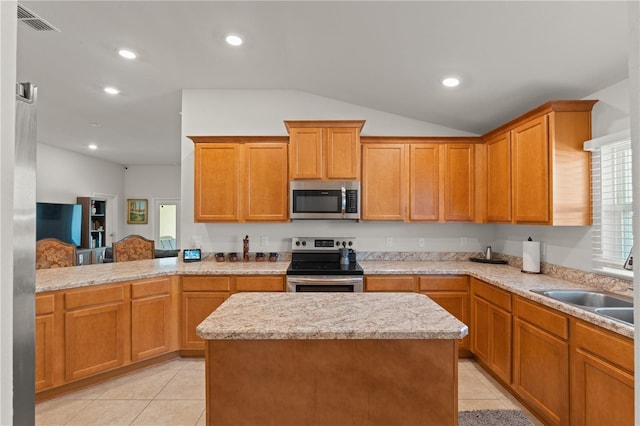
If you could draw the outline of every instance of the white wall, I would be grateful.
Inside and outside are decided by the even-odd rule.
[[[541,241],[541,260],[546,262],[586,271],[590,271],[592,267],[591,255],[592,239],[591,227],[557,227],[510,225],[496,225],[495,238],[492,246],[496,251],[516,256],[522,256],[522,242],[530,236],[537,241]],[[597,137],[618,132],[625,129],[629,129],[629,80],[624,80],[618,83],[584,98],[600,100],[594,105],[592,115],[592,137]]]
[[[289,238],[293,236],[346,235],[358,237],[359,245],[367,251],[480,251],[491,239],[492,227],[472,224],[457,225],[409,224],[390,222],[360,223],[336,221],[297,221],[285,224],[211,224],[193,223],[193,142],[186,136],[203,135],[288,135],[283,120],[294,120],[365,119],[362,135],[451,136],[467,136],[469,133],[374,110],[294,90],[184,90],[182,106],[181,190],[182,198],[180,248],[192,247],[198,240],[204,252],[221,251],[242,251],[242,240],[246,234],[250,236],[250,251],[290,251]],[[418,247],[419,237],[427,238],[425,248]],[[393,237],[393,246],[385,246],[386,237]],[[269,244],[261,245],[263,237],[267,237]]]
[[[17,35],[17,22],[16,17],[17,3],[13,1],[0,1],[0,424],[5,425],[12,424],[13,412],[13,260],[14,172],[15,116],[16,53]]]
[[[157,166],[139,166],[128,166],[124,172],[126,197],[122,199],[123,222],[120,228],[123,236],[133,234],[137,234],[149,239],[155,239],[155,229],[157,225],[158,215],[154,208],[154,199],[180,199],[180,166],[175,165]],[[148,224],[131,225],[126,223],[126,199],[148,199]]]

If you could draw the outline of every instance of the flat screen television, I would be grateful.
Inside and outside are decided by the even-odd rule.
[[[36,206],[36,240],[47,238],[56,238],[67,243],[73,244],[79,247],[81,243],[82,207],[80,204],[66,204],[46,203],[38,202]]]

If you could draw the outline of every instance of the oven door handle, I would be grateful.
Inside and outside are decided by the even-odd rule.
[[[357,284],[362,282],[362,277],[333,278],[315,278],[297,277],[295,278],[291,277],[287,277],[287,282],[293,284],[319,284],[331,282],[329,283],[334,284]]]

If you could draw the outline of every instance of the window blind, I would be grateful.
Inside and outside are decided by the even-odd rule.
[[[632,155],[630,139],[626,132],[607,138],[603,141],[594,140],[585,144],[585,149],[592,150],[592,192],[593,218],[592,241],[592,259],[594,269],[610,268],[617,269],[623,269],[623,264],[630,252],[633,244],[633,234],[632,223],[633,219],[632,198]]]

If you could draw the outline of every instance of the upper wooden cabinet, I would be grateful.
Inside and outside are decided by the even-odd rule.
[[[360,132],[365,121],[284,121],[290,136],[289,155],[289,179],[294,180],[303,179],[326,180],[360,180]]]
[[[286,138],[268,137],[190,137],[195,142],[194,163],[194,221],[199,222],[244,222],[249,221],[272,222],[283,222],[288,220],[288,208],[287,149]]]
[[[591,110],[596,101],[584,100],[580,101],[551,101],[484,135],[483,139],[487,145],[487,168],[486,185],[487,221],[497,223],[541,224],[546,225],[591,225],[590,184],[590,153],[583,150],[583,143],[591,138]]]
[[[368,137],[363,139],[362,220],[436,221],[442,222],[455,221],[474,221],[476,198],[475,190],[475,138],[463,138],[469,142],[465,142],[457,138],[443,138],[436,140],[429,138],[382,138]]]

